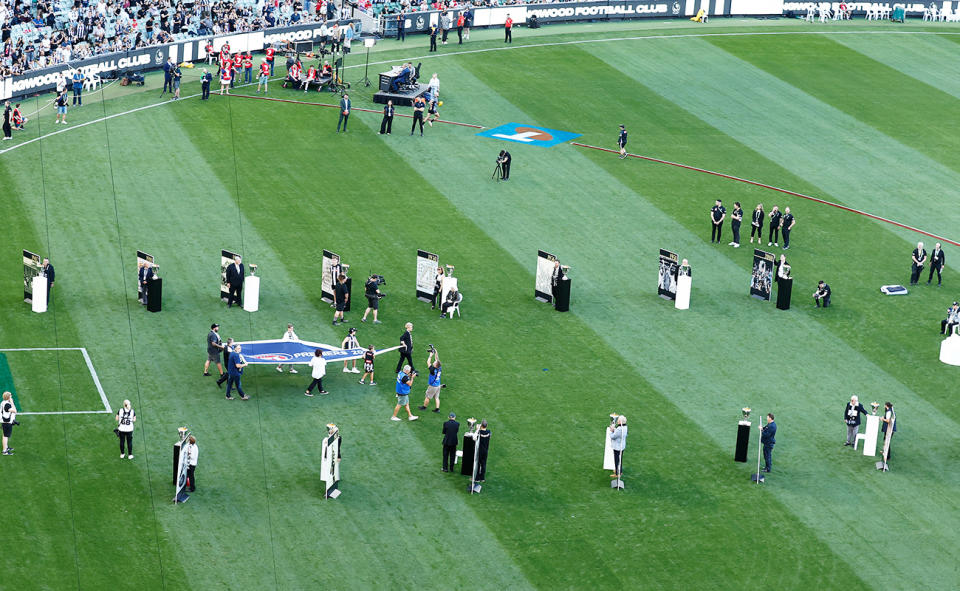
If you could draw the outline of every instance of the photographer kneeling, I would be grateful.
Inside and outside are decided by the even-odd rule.
[[[373,310],[373,323],[378,324],[382,323],[378,319],[379,300],[384,295],[379,291],[379,286],[383,281],[383,277],[379,275],[371,275],[365,285],[365,296],[368,301],[368,305],[360,322],[366,322],[367,316]]]
[[[2,402],[0,402],[0,421],[2,421],[2,455],[13,455],[13,448],[8,446],[10,436],[12,435],[12,427],[19,424],[15,419],[17,411],[16,407],[12,400],[12,394],[8,391],[3,393]]]

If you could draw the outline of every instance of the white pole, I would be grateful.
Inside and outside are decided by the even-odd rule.
[[[475,440],[475,445],[472,470],[471,473],[471,484],[470,491],[471,495],[474,494],[478,464],[479,445],[480,439],[479,435],[480,425],[478,424],[476,429],[474,438]]]
[[[760,464],[762,444],[762,425],[761,428],[761,435],[758,439],[758,458],[757,462],[756,483],[759,484],[761,477],[760,468]],[[762,421],[762,417],[760,420]]]

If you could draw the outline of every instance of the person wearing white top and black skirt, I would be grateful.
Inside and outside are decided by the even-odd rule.
[[[129,459],[134,459],[132,442],[133,438],[134,424],[136,420],[136,415],[129,400],[124,400],[122,408],[117,412],[116,419],[118,423],[117,432],[120,441],[121,459],[124,459],[127,454],[129,454]]]
[[[341,344],[341,349],[353,349],[361,347],[356,336],[357,330],[356,328],[350,328],[347,336],[343,340]],[[344,360],[343,373],[361,373],[357,366],[357,359],[354,359],[352,369],[348,369],[348,361]]]
[[[198,461],[198,454],[199,450],[195,437],[191,435],[188,439],[187,454],[187,476],[189,488],[188,487],[189,492],[194,492],[196,489],[196,480],[195,473]]]
[[[444,276],[443,268],[438,264],[436,271],[434,293],[431,308],[432,310],[441,304],[442,284]]]

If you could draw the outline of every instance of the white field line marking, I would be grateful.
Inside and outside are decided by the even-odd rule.
[[[86,349],[82,347],[41,347],[37,348],[8,348],[0,349],[0,352],[19,352],[42,351],[80,351],[83,357],[97,389],[105,410],[85,411],[75,411],[21,412],[17,414],[30,415],[52,415],[75,414],[112,414],[112,410],[91,359]]]

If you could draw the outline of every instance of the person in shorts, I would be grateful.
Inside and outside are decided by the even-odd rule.
[[[408,421],[416,421],[419,417],[412,414],[409,404],[409,395],[415,376],[412,369],[409,365],[405,365],[397,375],[396,384],[396,391],[397,403],[391,419],[393,421],[399,421],[401,420],[397,415],[401,407],[404,407],[408,413]]]
[[[428,107],[428,114],[427,121],[430,127],[433,127],[433,122],[439,120],[438,101],[439,101],[438,97],[434,95],[431,100]]]
[[[373,310],[373,323],[378,324],[382,323],[378,319],[379,296],[380,298],[379,283],[377,277],[374,275],[369,278],[365,285],[365,296],[368,301],[368,305],[360,322],[366,322],[367,315]]]
[[[224,375],[223,367],[220,360],[220,354],[224,348],[219,333],[219,324],[213,323],[207,337],[207,352],[208,358],[204,366],[204,376],[209,376],[209,367],[211,363],[215,364],[220,375]]]
[[[376,385],[374,378],[374,364],[376,352],[373,345],[369,345],[367,350],[364,354],[363,361],[364,359],[364,374],[358,382],[363,385],[368,374],[370,377],[370,385],[372,386]]]
[[[66,118],[67,114],[67,94],[65,89],[60,92],[55,100],[56,108],[56,119],[55,123],[67,124]]]
[[[440,400],[439,395],[442,388],[441,381],[441,373],[442,369],[438,354],[435,349],[431,349],[428,358],[428,365],[429,369],[428,384],[424,401],[418,410],[425,410],[429,405],[431,399],[435,401],[435,409],[431,412],[440,413]]]

